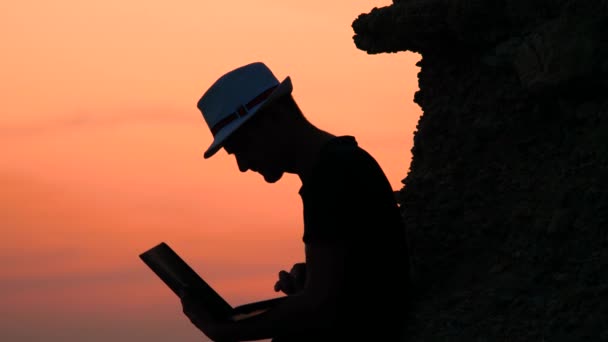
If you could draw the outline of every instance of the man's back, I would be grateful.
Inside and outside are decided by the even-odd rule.
[[[312,173],[308,179],[304,179],[300,194],[303,200],[304,216],[304,233],[303,240],[305,244],[324,243],[342,244],[347,248],[344,273],[344,287],[341,295],[335,333],[343,338],[399,334],[402,329],[402,322],[399,316],[393,316],[394,307],[405,306],[409,281],[409,261],[406,234],[391,186],[377,162],[365,151],[358,146],[354,136],[335,137],[324,145]]]

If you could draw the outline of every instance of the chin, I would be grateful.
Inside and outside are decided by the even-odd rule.
[[[277,172],[275,173],[270,173],[262,174],[262,175],[267,183],[274,183],[281,179],[283,174],[282,172]]]

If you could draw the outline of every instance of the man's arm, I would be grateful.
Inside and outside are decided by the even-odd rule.
[[[215,326],[207,326],[196,323],[196,308],[187,314],[195,324],[209,337],[217,341],[241,341],[265,339],[279,336],[313,332],[330,326],[336,314],[336,300],[342,287],[345,253],[342,245],[334,243],[315,243],[306,244],[306,260],[307,274],[305,287],[301,293],[289,296],[269,310],[256,316],[237,321],[216,322]]]
[[[288,295],[292,295],[298,293],[304,289],[306,278],[306,262],[294,264],[289,273],[283,270],[279,271],[278,278],[279,278],[275,284],[274,289],[276,293],[280,291]]]

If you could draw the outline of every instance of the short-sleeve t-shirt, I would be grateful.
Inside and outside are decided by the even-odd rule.
[[[304,229],[303,240],[305,244],[324,243],[339,243],[346,247],[345,282],[346,286],[341,294],[339,311],[341,318],[337,328],[344,337],[352,332],[354,336],[361,336],[371,332],[381,330],[388,335],[393,336],[403,329],[403,322],[392,313],[406,305],[409,285],[410,266],[406,230],[392,188],[385,174],[375,159],[359,145],[353,136],[338,136],[327,142],[321,149],[316,163],[309,177],[304,179],[299,193],[303,202]]]

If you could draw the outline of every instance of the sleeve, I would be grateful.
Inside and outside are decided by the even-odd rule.
[[[308,243],[321,241],[326,242],[335,242],[347,240],[361,234],[360,230],[367,225],[370,197],[369,185],[372,180],[367,175],[365,162],[350,155],[345,157],[333,158],[316,173],[314,184],[304,199],[304,234],[303,239],[304,243]]]

